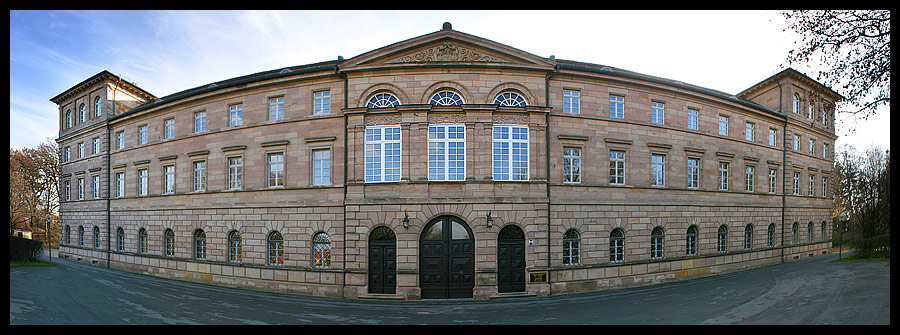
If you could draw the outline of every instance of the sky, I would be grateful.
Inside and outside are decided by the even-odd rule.
[[[736,94],[784,69],[788,53],[801,38],[791,31],[778,11],[449,11],[191,11],[10,11],[10,146],[17,149],[35,146],[58,137],[58,106],[48,100],[103,70],[116,74],[156,96],[161,97],[206,84],[258,72],[337,59],[347,59],[384,46],[440,30],[444,22],[450,22],[454,30],[491,40],[535,55],[611,66],[649,75],[671,79],[732,94]],[[887,106],[867,120],[837,115],[838,146],[848,143],[861,151],[870,146],[890,149],[890,112]],[[819,64],[796,64],[790,66],[815,80]]]

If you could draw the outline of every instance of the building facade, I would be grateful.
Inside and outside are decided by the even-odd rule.
[[[446,23],[443,29],[352,57],[246,75],[158,98],[105,70],[50,100],[59,105],[61,162],[60,255],[71,259],[156,276],[228,286],[323,296],[396,299],[476,298],[567,293],[659,283],[751,268],[826,253],[831,244],[831,187],[834,103],[842,97],[793,69],[787,69],[735,95],[607,66],[537,56],[499,43],[456,31]]]

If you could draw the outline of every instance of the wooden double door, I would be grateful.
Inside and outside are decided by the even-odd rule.
[[[369,237],[368,262],[369,266],[368,281],[368,289],[369,293],[378,294],[395,294],[397,273],[396,262],[397,255],[396,250],[396,236],[388,227],[378,227],[372,231]]]
[[[468,225],[462,220],[453,216],[441,216],[430,221],[424,228],[420,240],[420,288],[423,299],[460,298],[472,298],[475,278],[474,273],[474,236]]]
[[[524,234],[521,229],[513,225],[507,225],[498,233],[497,268],[498,272],[497,283],[499,293],[514,292],[520,292],[525,291],[525,241]]]

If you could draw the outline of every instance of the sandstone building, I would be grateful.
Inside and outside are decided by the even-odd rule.
[[[75,260],[162,277],[273,291],[356,298],[416,299],[559,294],[657,283],[751,268],[825,253],[830,248],[834,103],[843,97],[793,69],[783,70],[736,95],[603,65],[536,56],[500,43],[455,31],[446,23],[443,29],[348,58],[251,74],[158,97],[105,70],[50,99],[59,106],[61,161],[61,256]]]

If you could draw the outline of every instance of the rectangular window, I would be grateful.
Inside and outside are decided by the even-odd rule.
[[[277,97],[275,98],[269,98],[269,120],[284,120],[284,97]]]
[[[800,179],[800,173],[794,173],[793,184],[793,193],[791,194],[798,195],[799,195]]]
[[[365,135],[365,178],[366,182],[394,182],[400,180],[401,172],[401,137],[400,126],[378,126],[374,127],[367,127]]]
[[[699,113],[697,110],[693,109],[688,109],[687,114],[687,128],[689,129],[698,130],[699,119],[698,115]]]
[[[85,156],[84,153],[84,143],[78,143],[77,146],[78,154],[78,158],[82,158]]]
[[[243,122],[243,117],[242,104],[238,104],[229,106],[229,126],[241,126]]]
[[[651,102],[651,123],[664,124],[665,105],[662,103]]]
[[[465,140],[465,125],[433,125],[428,127],[428,179],[434,181],[442,181],[446,180],[461,181],[465,179],[465,165],[466,161]]]
[[[624,97],[609,95],[609,116],[613,118],[624,118]]]
[[[754,125],[753,123],[747,122],[745,128],[745,139],[748,141],[754,141]]]
[[[755,167],[751,166],[747,166],[746,168],[745,177],[745,191],[750,192],[754,192],[755,188],[754,184],[755,176]]]
[[[92,154],[99,154],[100,152],[100,139],[98,136],[97,138],[93,138],[92,143]]]
[[[699,188],[699,175],[700,171],[699,164],[699,159],[693,158],[688,158],[687,163],[688,168],[687,175],[688,178],[687,183],[687,188]]]
[[[124,149],[125,145],[125,140],[124,131],[121,131],[116,133],[117,149]]]
[[[773,128],[769,128],[769,136],[768,134],[769,145],[773,146],[777,146],[777,130]]]
[[[272,153],[267,155],[268,174],[267,183],[268,187],[284,187],[284,153]]]
[[[768,177],[769,181],[769,193],[773,193],[772,194],[776,193],[776,182],[777,170],[775,169],[771,169],[770,168]]]
[[[80,200],[84,200],[84,190],[85,186],[83,178],[78,178],[77,181],[77,199]]]
[[[793,149],[796,151],[800,151],[800,135],[794,135],[794,142]]]
[[[204,191],[206,184],[206,161],[194,161],[193,164],[193,191]]]
[[[138,169],[138,182],[137,186],[138,190],[138,196],[145,196],[149,193],[147,192],[148,188],[148,169]]]
[[[728,190],[728,184],[729,162],[720,162],[718,172],[718,180],[719,178],[718,189],[721,190]]]
[[[570,183],[577,184],[581,182],[581,148],[563,147],[563,165],[564,183]]]
[[[139,126],[139,130],[138,131],[139,135],[139,139],[138,143],[141,144],[147,144],[148,142],[148,127],[145,125],[141,126]]]
[[[665,185],[665,155],[653,154],[651,156],[651,186],[661,186]]]
[[[719,124],[718,131],[720,135],[724,135],[727,136],[728,134],[728,122],[729,118],[726,116],[720,115],[719,118]]]
[[[809,139],[809,154],[811,155],[815,155],[815,142],[813,139]]]
[[[826,197],[828,196],[827,189],[828,183],[828,179],[827,177],[823,177],[822,180],[822,197]]]
[[[313,92],[313,111],[314,115],[326,114],[330,113],[330,91],[322,91],[318,92]]]
[[[814,184],[815,176],[813,175],[809,175],[808,178],[808,196],[812,197],[813,195],[814,197]]]
[[[313,185],[330,185],[330,149],[318,149],[313,151]]]
[[[195,129],[194,127],[194,132],[201,132],[206,131],[207,127],[206,117],[206,113],[204,112],[198,112],[194,113],[194,123]]]
[[[529,151],[528,145],[529,135],[527,126],[507,125],[493,125],[493,180],[502,180],[524,181],[529,179]]]
[[[96,176],[92,176],[92,186],[93,184],[92,193],[92,198],[95,199],[99,199],[100,197],[100,192],[99,194],[100,188],[100,177],[95,175]]]
[[[228,172],[227,189],[232,190],[242,189],[242,173],[243,168],[242,157],[231,157],[227,159],[228,163]]]
[[[822,157],[824,159],[828,159],[828,144],[823,144],[823,148]]]
[[[116,197],[124,197],[125,191],[125,176],[124,172],[119,172],[121,173],[116,173]]]
[[[167,165],[163,167],[164,182],[163,185],[163,194],[173,194],[175,191],[175,165]]]
[[[70,147],[65,147],[64,152],[64,160],[62,161],[66,161],[66,162],[70,160]]]
[[[168,120],[164,120],[165,138],[174,138],[175,135],[174,130],[175,124],[175,120],[173,119],[166,119]]]
[[[70,201],[70,196],[71,190],[70,181],[66,180],[64,183],[65,200],[68,201]]]
[[[625,161],[624,157],[625,151],[610,151],[610,156],[609,183],[613,185],[624,185],[624,165]]]
[[[563,112],[568,113],[580,114],[580,92],[572,90],[563,90]]]

